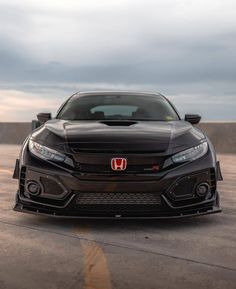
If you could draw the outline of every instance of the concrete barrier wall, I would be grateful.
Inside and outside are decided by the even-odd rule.
[[[31,123],[0,123],[0,144],[22,144],[27,135],[30,133],[31,129]]]
[[[213,122],[205,123],[203,122],[196,126],[203,130],[208,136],[214,145],[218,153],[236,153],[236,122]],[[31,130],[31,123],[0,123],[0,144],[22,144],[24,140]]]
[[[205,132],[212,142],[215,148],[218,153],[236,153],[236,122],[214,122],[204,123],[204,122],[197,125],[201,130]]]

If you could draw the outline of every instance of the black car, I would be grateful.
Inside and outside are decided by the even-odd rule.
[[[39,113],[38,118],[37,128],[28,136],[23,145],[19,158],[16,162],[14,177],[19,179],[19,189],[16,195],[15,211],[55,216],[72,217],[97,217],[172,218],[216,213],[220,212],[217,181],[222,179],[220,168],[213,146],[205,134],[201,130],[191,125],[199,123],[201,117],[197,115],[185,115],[185,121],[181,119],[174,106],[161,94],[134,92],[121,92],[95,92],[77,93],[71,96],[60,108],[55,118],[51,119],[51,113]]]

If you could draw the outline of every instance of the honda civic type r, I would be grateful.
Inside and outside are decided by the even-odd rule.
[[[210,141],[204,133],[192,125],[198,123],[202,117],[198,115],[185,115],[185,120],[181,119],[174,106],[161,94],[134,92],[117,92],[93,92],[77,93],[70,97],[60,108],[55,118],[51,119],[51,113],[39,113],[35,128],[25,141],[22,148],[19,159],[17,159],[13,178],[19,179],[19,188],[16,195],[15,211],[62,217],[161,218],[171,218],[209,214],[221,212],[217,187],[217,181],[222,180],[220,168],[214,149]]]

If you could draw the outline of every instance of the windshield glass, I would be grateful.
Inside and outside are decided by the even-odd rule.
[[[58,116],[59,119],[70,120],[139,120],[168,121],[179,120],[178,116],[173,108],[165,98],[161,96],[155,95],[111,95],[96,95],[74,96],[64,106]]]

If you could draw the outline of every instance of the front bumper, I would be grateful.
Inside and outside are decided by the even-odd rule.
[[[166,172],[161,172],[154,174],[127,175],[123,174],[112,175],[102,174],[81,174],[67,171],[44,162],[37,164],[33,162],[28,165],[21,166],[19,177],[19,189],[16,195],[16,203],[14,207],[14,211],[43,215],[48,215],[56,217],[83,218],[176,218],[196,216],[221,212],[216,184],[219,177],[220,168],[218,164],[209,167],[209,155],[200,160],[179,167]],[[27,183],[33,180],[37,182],[41,185],[41,192],[40,196],[30,196],[27,191]],[[195,194],[196,185],[200,183],[208,183],[210,188],[209,194],[204,197],[200,197]],[[93,197],[101,193],[106,195],[105,201],[99,203],[98,198]],[[110,195],[113,197],[121,193],[122,198],[111,203]],[[79,202],[80,196],[86,193],[88,202]],[[155,203],[151,203],[149,198],[150,194]],[[124,198],[124,195],[129,197],[127,203]],[[136,201],[135,196],[138,196]]]
[[[78,211],[68,210],[58,210],[54,208],[43,208],[39,206],[34,204],[28,205],[24,203],[19,199],[19,195],[17,193],[16,199],[16,203],[14,207],[14,211],[39,215],[46,216],[50,216],[60,218],[81,218],[104,219],[149,219],[165,219],[178,218],[199,216],[204,215],[218,213],[222,211],[218,204],[212,205],[206,206],[208,205],[199,205],[198,207],[185,209],[181,209],[170,211],[163,211],[161,212],[157,210],[155,213],[145,212],[139,214],[132,212],[127,213],[122,212],[122,214],[118,211],[115,213],[104,213],[104,211],[97,212],[91,211],[87,213]]]

